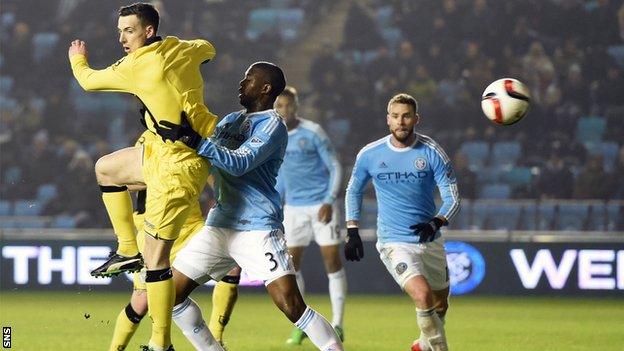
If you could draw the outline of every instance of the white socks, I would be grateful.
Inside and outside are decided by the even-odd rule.
[[[344,268],[339,269],[341,270],[328,274],[330,300],[332,305],[332,326],[342,326],[346,293],[347,291],[347,283],[346,274]]]
[[[295,272],[295,276],[298,288],[300,292],[302,297],[305,295],[305,283],[304,278],[300,270]]]
[[[321,351],[342,351],[344,350],[341,342],[333,328],[325,318],[309,307],[307,307],[303,314],[294,325],[306,333],[312,343]]]
[[[222,351],[224,350],[220,344],[215,340],[203,319],[201,310],[194,300],[188,297],[185,301],[173,307],[172,318],[176,324],[196,350],[203,351]]]
[[[421,337],[419,342],[422,342],[424,338],[432,351],[446,351],[448,350],[443,323],[436,313],[434,307],[426,310],[416,309],[417,315],[417,323],[421,331]]]
[[[418,341],[422,351],[427,351],[431,350],[429,343],[427,340],[427,338],[423,332],[421,331]],[[436,312],[441,321],[443,326],[445,325],[445,316],[446,312],[445,311],[442,315],[440,312]]]

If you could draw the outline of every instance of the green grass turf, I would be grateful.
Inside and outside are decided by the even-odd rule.
[[[531,350],[624,350],[624,299],[519,298],[457,297],[451,300],[452,305],[447,318],[447,334],[452,350],[526,351]],[[117,314],[127,302],[129,293],[54,293],[22,292],[1,292],[0,297],[0,319],[2,326],[12,326],[14,350],[106,350]],[[345,349],[355,351],[390,351],[409,350],[412,341],[418,334],[413,306],[406,296],[350,296],[347,301],[345,324],[346,340]],[[315,349],[308,340],[302,347],[288,347],[283,344],[293,325],[275,308],[266,294],[246,293],[242,292],[225,335],[230,350],[292,350],[309,351]],[[127,350],[137,350],[139,343],[147,342],[149,335],[149,319],[145,318]],[[308,303],[324,315],[330,317],[330,306],[327,296],[307,296]],[[211,302],[209,292],[194,293],[194,297],[205,310],[204,315],[208,318]],[[174,326],[173,337],[177,351],[193,350]]]

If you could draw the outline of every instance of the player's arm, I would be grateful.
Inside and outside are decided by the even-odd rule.
[[[214,46],[209,42],[202,39],[190,40],[191,45],[196,48],[194,55],[201,63],[205,63],[213,59],[216,54],[216,50]]]
[[[441,198],[443,203],[438,212],[430,221],[416,224],[410,227],[419,237],[419,242],[430,242],[436,239],[436,234],[441,227],[449,224],[449,222],[459,210],[460,201],[457,187],[457,183],[453,172],[452,165],[447,155],[440,149],[432,150],[431,163],[435,181],[440,192]]]
[[[283,172],[283,167],[281,167],[279,173],[278,171],[278,176],[276,182],[275,188],[278,192],[280,196],[281,202],[284,203],[285,199],[286,189],[284,177]]]
[[[347,240],[344,249],[346,259],[350,261],[358,261],[363,258],[364,254],[362,241],[359,235],[359,225],[361,206],[364,190],[371,177],[366,164],[366,156],[360,152],[356,159],[349,182],[347,187],[345,199],[345,209],[347,224]]]
[[[234,150],[218,145],[209,139],[204,139],[199,145],[197,149],[197,153],[209,160],[212,165],[234,176],[241,176],[261,165],[267,158],[271,156],[275,149],[281,147],[280,139],[287,138],[286,129],[284,125],[278,120],[274,119],[269,119],[258,124],[250,137],[238,148]]]
[[[84,90],[89,91],[112,91],[133,93],[133,86],[131,76],[132,69],[131,60],[126,56],[107,68],[102,70],[95,70],[89,67],[87,58],[88,54],[85,42],[75,40],[71,45],[68,53],[73,75]]]
[[[317,146],[317,150],[321,158],[329,173],[329,184],[328,191],[323,202],[326,204],[333,204],[337,197],[340,188],[340,184],[342,177],[342,167],[339,161],[335,150],[330,140],[324,131],[319,130],[315,139]]]

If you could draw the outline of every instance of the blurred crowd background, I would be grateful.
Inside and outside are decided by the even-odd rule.
[[[436,139],[453,159],[464,207],[454,228],[623,230],[624,160],[624,6],[621,1],[597,0],[421,0],[337,0],[199,0],[177,1],[153,1],[162,15],[159,34],[208,39],[217,47],[217,58],[204,67],[206,105],[218,116],[239,108],[236,90],[246,66],[261,59],[281,64],[301,95],[301,116],[321,123],[334,142],[345,170],[350,170],[359,148],[387,134],[385,111],[388,99],[397,92],[406,92],[418,98],[422,120],[417,130]],[[0,222],[3,227],[109,227],[92,167],[99,157],[133,143],[141,131],[138,102],[129,95],[83,92],[72,77],[67,57],[69,42],[77,37],[87,42],[91,67],[104,68],[125,54],[117,40],[117,9],[128,1],[61,0],[4,0],[0,6]],[[481,92],[492,80],[505,77],[518,78],[531,88],[532,105],[526,118],[514,126],[502,127],[489,123],[480,110]],[[319,40],[312,34],[339,21],[340,30]]]

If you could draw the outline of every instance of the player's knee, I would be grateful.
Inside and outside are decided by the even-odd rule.
[[[325,264],[326,270],[329,273],[333,273],[339,271],[342,267],[342,265],[339,254],[336,257],[332,257],[325,260]]]
[[[410,296],[417,306],[421,308],[430,308],[432,305],[432,300],[431,293],[425,289],[421,289],[416,291],[411,291]]]
[[[96,177],[98,184],[103,185],[112,185],[113,181],[112,173],[110,169],[108,160],[107,156],[103,156],[96,161],[95,167],[95,171]]]

